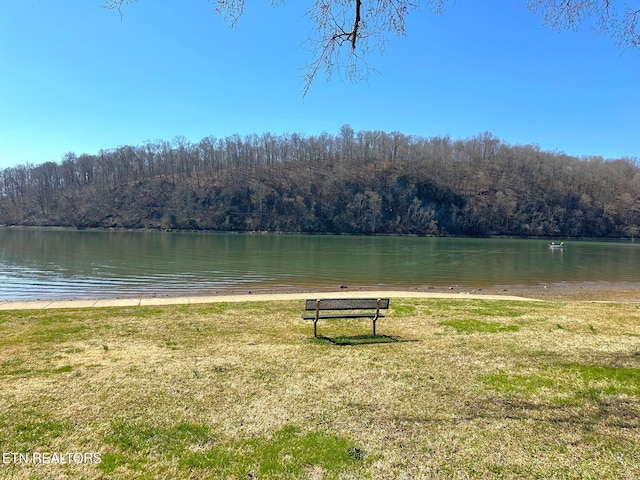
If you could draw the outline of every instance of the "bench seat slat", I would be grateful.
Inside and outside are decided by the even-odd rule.
[[[375,313],[347,313],[343,314],[320,314],[317,319],[327,319],[350,318],[372,318],[376,316]],[[316,320],[316,315],[302,315],[303,320]],[[384,314],[379,313],[377,318],[384,318]]]
[[[339,298],[328,299],[320,299],[320,310],[351,310],[376,309],[378,298],[355,298],[351,299]],[[307,299],[305,303],[305,308],[307,311],[316,310],[316,304],[317,300],[311,299]],[[389,309],[389,298],[382,298],[380,301],[380,309]]]

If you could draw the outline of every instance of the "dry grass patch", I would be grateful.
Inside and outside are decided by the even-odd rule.
[[[303,302],[276,302],[18,312],[0,311],[0,444],[3,452],[100,452],[101,464],[4,464],[0,470],[0,478],[261,478],[639,478],[640,468],[640,307],[630,304],[393,299],[388,317],[379,322],[380,339],[364,335],[370,321],[327,322],[322,331],[328,339],[314,339],[310,323],[299,320]]]

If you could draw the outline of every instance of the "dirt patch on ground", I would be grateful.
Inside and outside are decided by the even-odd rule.
[[[621,283],[599,282],[579,282],[575,283],[563,283],[544,285],[535,287],[529,286],[510,286],[500,287],[501,291],[506,294],[515,295],[546,300],[575,301],[609,301],[632,302],[640,302],[640,283],[631,283],[627,282]]]
[[[445,286],[421,285],[417,286],[377,284],[368,286],[350,285],[311,285],[295,286],[279,285],[275,286],[263,285],[249,288],[187,289],[183,291],[172,291],[171,296],[162,294],[113,298],[93,298],[14,302],[8,301],[0,302],[0,310],[51,308],[74,308],[102,306],[165,305],[187,303],[203,303],[219,301],[267,300],[288,299],[302,295],[333,294],[340,296],[361,295],[365,292],[390,295],[394,292],[410,298],[415,291],[415,297],[425,296],[460,297],[460,298],[482,296],[493,299],[501,297],[519,297],[538,300],[553,301],[568,301],[640,303],[640,282],[563,282],[554,284],[473,286],[451,285]]]
[[[563,282],[562,283],[531,285],[513,285],[473,286],[452,285],[438,286],[427,285],[411,286],[398,286],[386,285],[364,286],[340,285],[333,286],[319,285],[313,285],[298,287],[287,286],[265,287],[250,289],[238,289],[210,292],[206,293],[210,295],[276,294],[289,293],[341,292],[384,291],[408,291],[451,294],[456,293],[462,294],[518,296],[551,301],[605,301],[628,302],[640,302],[640,282]]]

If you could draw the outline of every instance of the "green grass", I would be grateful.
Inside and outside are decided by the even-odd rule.
[[[520,301],[498,302],[491,300],[475,300],[472,302],[463,302],[453,303],[444,301],[440,301],[443,305],[447,305],[447,309],[452,312],[464,310],[467,314],[471,313],[475,316],[486,316],[484,317],[498,316],[502,318],[515,318],[527,315],[530,310],[530,303]],[[544,309],[547,303],[540,303],[536,308]]]
[[[392,307],[393,309],[393,314],[394,318],[399,318],[410,317],[416,314],[417,308],[415,304],[399,301],[393,303]]]
[[[619,367],[578,364],[573,363],[564,365],[554,365],[550,367],[539,367],[532,371],[529,368],[526,374],[508,374],[500,372],[487,375],[482,379],[486,385],[503,392],[520,394],[530,397],[541,396],[543,389],[563,397],[570,396],[574,399],[603,399],[608,396],[631,397],[640,395],[640,368]]]
[[[286,425],[270,436],[231,442],[225,442],[205,452],[191,454],[181,462],[187,468],[205,472],[218,478],[244,478],[289,479],[304,478],[305,474],[314,470],[322,471],[322,478],[338,478],[347,474],[357,474],[357,478],[368,476],[363,469],[370,462],[366,461],[367,453],[353,445],[348,439],[316,431],[304,432],[297,426]]]
[[[109,443],[124,451],[138,453],[147,452],[153,450],[165,455],[171,456],[183,453],[193,447],[205,445],[214,439],[209,426],[183,423],[168,427],[159,427],[149,423],[143,423],[126,419],[113,421],[111,428],[111,434],[106,438]]]
[[[492,322],[486,322],[475,319],[458,319],[454,320],[442,321],[438,324],[453,328],[459,333],[487,333],[510,332],[518,331],[520,327],[516,325],[504,325]]]
[[[61,367],[36,370],[28,368],[3,368],[0,371],[0,378],[4,376],[24,375],[39,376],[43,376],[59,374],[69,373],[73,371],[73,367],[69,365],[66,365]]]
[[[41,418],[38,414],[32,414],[28,418],[20,421],[4,431],[2,437],[2,445],[3,451],[12,451],[41,449],[55,444],[56,439],[62,437],[73,429],[73,425],[69,422],[52,419]]]
[[[463,299],[430,300],[392,299],[388,316],[377,323],[378,336],[372,336],[370,320],[325,322],[319,325],[320,338],[313,338],[313,323],[300,320],[303,301],[1,312],[0,321],[0,445],[3,451],[100,452],[101,464],[59,465],[2,465],[0,478],[172,479],[247,478],[409,478],[413,479],[486,478],[640,478],[640,309],[631,304],[608,305],[583,302],[518,302]]]

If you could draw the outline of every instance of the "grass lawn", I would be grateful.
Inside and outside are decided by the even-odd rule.
[[[0,311],[0,479],[196,479],[221,478],[296,479],[489,478],[640,479],[640,304],[606,304],[583,302],[522,302],[498,300],[432,300],[392,299],[388,316],[377,323],[380,337],[371,338],[369,320],[321,322],[318,332],[326,338],[314,339],[312,322],[302,322],[303,302],[254,302],[143,307],[16,311]]]

